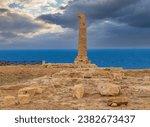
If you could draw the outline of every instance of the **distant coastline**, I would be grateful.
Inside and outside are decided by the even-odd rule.
[[[106,48],[108,49],[89,49],[88,52],[89,59],[90,59],[92,63],[96,64],[100,67],[122,67],[125,69],[145,69],[150,68],[150,49],[148,48],[144,48],[138,49],[140,48],[133,49],[129,48],[115,49],[110,49]],[[23,61],[21,60],[44,60],[48,63],[73,63],[74,60],[77,54],[77,50],[75,49],[69,49],[71,50],[63,49],[27,49],[29,50],[23,49],[16,49],[12,50],[6,49],[8,50],[0,50],[0,60]]]

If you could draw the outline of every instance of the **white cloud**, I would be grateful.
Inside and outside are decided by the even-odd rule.
[[[14,11],[19,11],[23,13],[33,14],[31,15],[36,16],[38,16],[42,14],[46,14],[51,13],[51,14],[58,13],[63,13],[63,11],[58,7],[63,6],[67,5],[67,4],[69,0],[62,0],[61,2],[57,0],[1,0],[0,5],[0,7],[7,8],[8,8]]]
[[[52,33],[62,33],[66,30],[61,27],[61,26],[53,24],[45,23],[44,21],[38,20],[37,21],[36,16],[47,13],[55,13],[59,12],[59,6],[61,6],[63,4],[67,3],[68,0],[63,0],[65,1],[60,2],[57,0],[0,0],[0,8],[7,9],[9,10],[1,13],[0,14],[0,40],[7,40],[11,41],[15,39],[22,38],[33,38],[36,36],[45,35],[43,34]]]
[[[59,26],[58,25],[45,23],[45,22],[40,20],[36,20],[28,15],[23,15],[19,13],[14,13],[10,11],[8,11],[0,13],[0,40],[12,41],[12,40],[20,38],[33,38],[33,37],[47,33],[59,33],[64,32],[63,28],[62,28]]]

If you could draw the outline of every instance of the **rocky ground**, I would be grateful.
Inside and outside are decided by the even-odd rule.
[[[57,110],[68,109],[79,110],[84,109],[88,110],[111,109],[139,109],[143,110],[146,109],[150,109],[150,70],[147,69],[143,70],[124,70],[120,68],[68,68],[47,66],[37,65],[31,65],[25,66],[0,66],[0,109],[9,109],[16,110],[20,109],[33,110],[33,109],[38,110],[42,109],[47,110]]]

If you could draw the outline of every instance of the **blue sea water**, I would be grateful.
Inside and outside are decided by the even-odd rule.
[[[122,67],[125,69],[143,69],[150,68],[150,49],[98,49],[96,50],[88,50],[88,56],[92,63],[96,64],[100,67]],[[73,63],[73,62],[77,55],[77,50],[0,50],[0,60],[22,61],[25,60],[46,60],[47,63]]]

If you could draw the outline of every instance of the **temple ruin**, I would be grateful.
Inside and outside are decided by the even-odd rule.
[[[79,13],[77,14],[79,21],[79,30],[78,45],[78,55],[74,62],[76,64],[90,64],[90,62],[87,56],[87,37],[86,22],[86,18],[85,14],[81,13]]]

